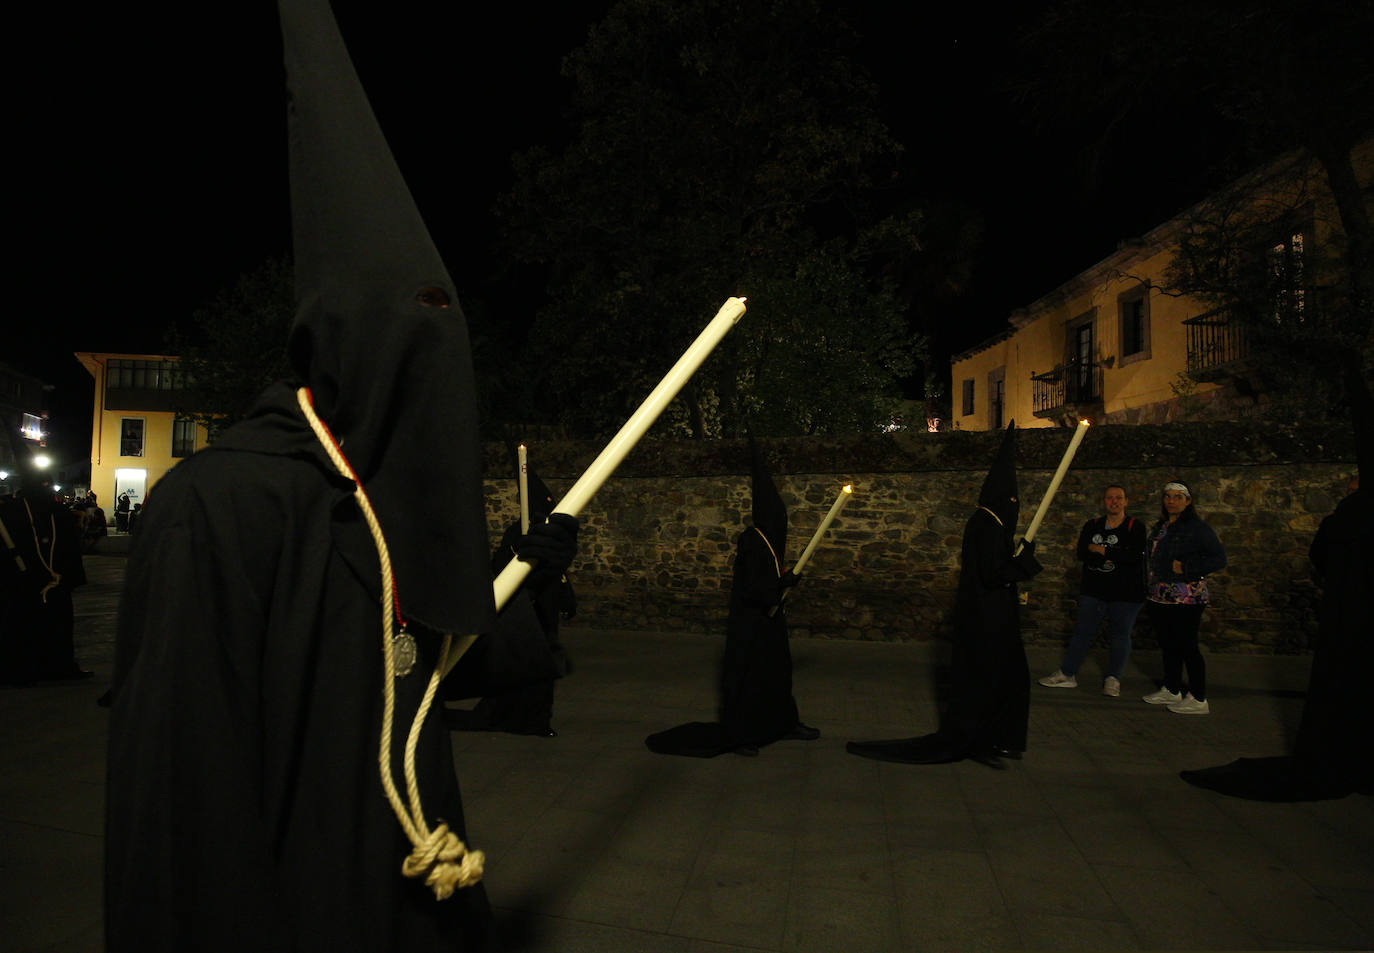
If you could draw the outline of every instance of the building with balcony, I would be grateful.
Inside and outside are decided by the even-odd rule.
[[[109,511],[121,493],[128,493],[131,503],[142,502],[154,484],[181,460],[207,444],[205,428],[176,414],[186,382],[175,357],[161,355],[78,352],[75,356],[95,380],[92,424],[90,488]]]
[[[1234,419],[1257,413],[1266,401],[1265,383],[1254,367],[1247,327],[1226,311],[1170,288],[1172,265],[1196,233],[1198,223],[1230,220],[1265,223],[1241,234],[1251,246],[1238,250],[1247,265],[1235,271],[1255,285],[1254,303],[1275,321],[1302,321],[1321,304],[1323,291],[1312,263],[1342,241],[1331,196],[1311,164],[1292,156],[1244,179],[1138,239],[1122,243],[1116,252],[1010,316],[1006,330],[951,358],[954,427],[961,429],[1000,429],[1010,418],[1027,427],[1066,425],[1081,417],[1101,423],[1161,423],[1185,419]],[[1374,139],[1366,139],[1353,153],[1356,174],[1367,193],[1374,178]]]

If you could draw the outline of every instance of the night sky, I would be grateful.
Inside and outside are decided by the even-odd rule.
[[[184,8],[182,21],[108,11],[76,24],[48,11],[15,37],[33,36],[37,61],[18,104],[30,136],[17,144],[33,209],[17,273],[26,307],[7,333],[2,359],[57,384],[53,428],[86,436],[90,380],[70,356],[75,350],[159,352],[169,323],[186,318],[241,273],[289,247],[282,69],[274,4],[222,3]],[[1170,129],[1121,145],[1089,178],[1080,157],[1091,130],[1034,130],[1007,90],[1017,51],[1013,38],[1039,8],[1028,2],[1009,20],[983,6],[853,3],[849,19],[864,37],[856,55],[880,86],[882,115],[906,150],[906,175],[918,194],[954,199],[982,212],[987,235],[962,317],[937,343],[944,352],[962,350],[1003,326],[1009,310],[1028,303],[1205,194],[1220,141],[1203,116],[1176,115]],[[384,4],[335,4],[361,77],[462,296],[494,301],[496,318],[524,323],[538,303],[537,290],[510,281],[490,252],[493,198],[509,184],[510,155],[534,144],[556,145],[568,135],[561,118],[568,90],[559,63],[610,5],[606,1],[558,4],[451,4],[397,0]]]

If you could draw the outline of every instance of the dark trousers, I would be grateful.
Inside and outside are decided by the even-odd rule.
[[[1148,602],[1149,614],[1162,654],[1166,689],[1180,694],[1184,689],[1183,669],[1186,665],[1188,676],[1188,689],[1196,700],[1203,701],[1206,697],[1206,680],[1205,663],[1199,648],[1198,633],[1201,616],[1205,606],[1201,604],[1169,604]]]

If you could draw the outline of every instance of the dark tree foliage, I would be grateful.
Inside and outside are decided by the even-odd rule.
[[[894,182],[899,147],[876,116],[876,91],[845,54],[853,35],[827,4],[809,0],[737,3],[720,0],[621,0],[563,65],[573,88],[571,142],[558,152],[536,149],[516,157],[516,186],[501,204],[510,255],[547,266],[549,303],[538,316],[531,337],[530,388],[564,421],[582,430],[606,430],[621,422],[731,294],[749,297],[749,311],[666,416],[666,428],[699,437],[753,431],[771,434],[873,429],[889,419],[898,386],[922,348],[909,332],[886,263],[895,251],[918,251],[922,220],[918,212],[885,221],[874,206],[881,189]]]
[[[1374,316],[1374,230],[1369,193],[1357,180],[1353,155],[1374,129],[1374,3],[1264,0],[1241,4],[1210,0],[1168,0],[1143,5],[1129,0],[1058,0],[1025,40],[1024,95],[1043,122],[1093,132],[1083,147],[1093,157],[1124,147],[1146,148],[1173,135],[1196,136],[1222,128],[1229,140],[1219,172],[1229,178],[1261,163],[1266,169],[1200,205],[1187,222],[1165,292],[1194,295],[1247,329],[1253,363],[1281,407],[1327,414],[1353,376],[1366,375]],[[1336,238],[1318,246],[1310,239],[1328,224]],[[1331,222],[1319,222],[1323,207],[1335,209]]]
[[[187,384],[176,412],[206,427],[212,442],[220,431],[244,418],[259,393],[272,382],[292,376],[286,357],[287,337],[294,312],[293,269],[289,260],[272,258],[253,271],[242,274],[235,284],[192,315],[188,330],[172,330],[167,349],[178,356]]]

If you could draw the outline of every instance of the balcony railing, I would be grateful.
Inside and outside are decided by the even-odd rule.
[[[1182,321],[1187,330],[1187,368],[1194,376],[1204,380],[1217,375],[1225,369],[1249,356],[1249,338],[1244,327],[1222,311],[1214,311]]]
[[[1052,416],[1072,408],[1078,408],[1084,405],[1100,405],[1102,401],[1102,368],[1095,362],[1074,362],[1056,366],[1052,371],[1032,375],[1033,391],[1033,411],[1036,416]]]

